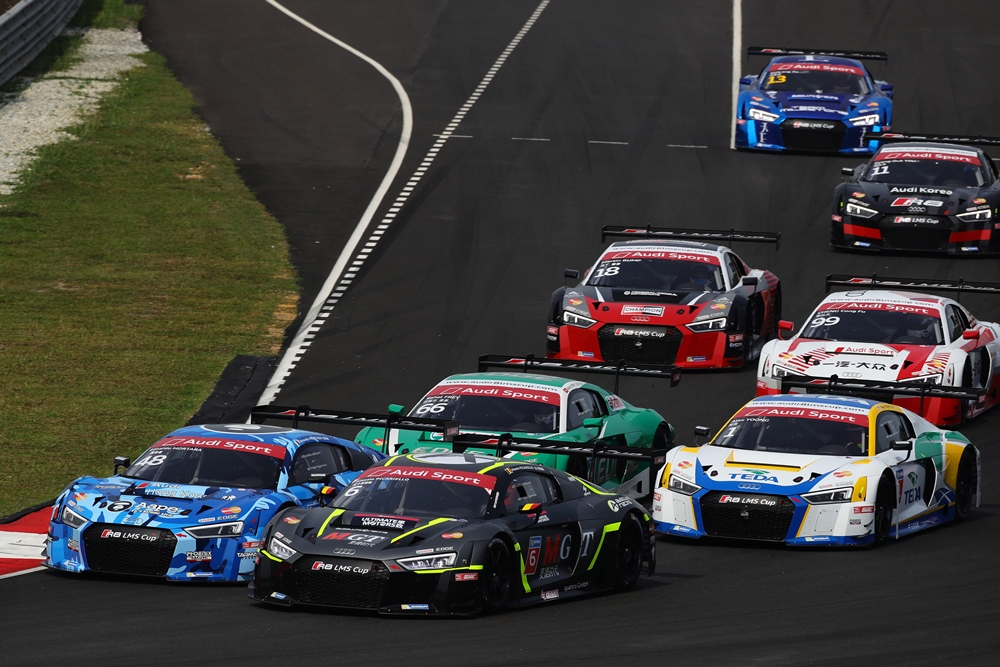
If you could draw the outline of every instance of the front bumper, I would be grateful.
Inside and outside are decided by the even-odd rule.
[[[656,532],[665,535],[695,539],[707,537],[784,543],[791,546],[854,546],[870,544],[874,541],[874,507],[866,502],[811,505],[797,495],[751,492],[743,490],[702,489],[691,497],[659,487],[654,498],[653,515]]]
[[[638,327],[630,324],[600,322],[587,329],[566,325],[549,325],[547,336],[547,357],[566,360],[614,363],[622,359],[629,363],[674,365],[683,369],[703,369],[736,368],[743,366],[743,333],[721,331],[717,332],[694,333],[687,331],[683,325],[655,326]],[[663,338],[614,335],[616,329],[644,331],[649,330],[656,334],[663,330]]]
[[[955,255],[975,255],[998,254],[1000,248],[992,243],[993,234],[1000,222],[993,220],[977,222],[964,222],[953,216],[914,214],[882,214],[866,219],[847,215],[833,214],[831,221],[831,246],[840,248],[871,251],[888,250],[900,250],[911,252],[944,253]]]
[[[783,118],[776,122],[769,123],[747,119],[736,119],[735,147],[740,148],[773,151],[792,151],[852,154],[869,154],[873,152],[872,148],[864,138],[868,130],[875,132],[886,131],[889,127],[856,127],[839,119],[795,118]]]

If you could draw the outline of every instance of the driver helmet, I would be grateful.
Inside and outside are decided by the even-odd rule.
[[[848,93],[852,92],[852,84],[850,76],[845,73],[836,73],[831,91],[832,93]]]
[[[935,323],[933,318],[928,316],[914,315],[907,316],[907,336],[918,339],[924,344],[933,344],[936,340]]]
[[[537,403],[535,406],[535,411],[533,416],[538,432],[556,432],[556,421],[555,423],[556,408],[543,403]]]
[[[701,265],[697,265],[691,270],[690,282],[706,287],[711,287],[713,284],[713,275],[711,270],[707,266]]]

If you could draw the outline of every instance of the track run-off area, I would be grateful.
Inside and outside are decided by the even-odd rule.
[[[288,332],[295,353],[286,356],[266,396],[276,404],[382,412],[390,402],[410,405],[447,374],[474,371],[480,353],[543,354],[548,296],[563,283],[563,268],[586,269],[601,249],[601,225],[653,225],[781,231],[783,247],[735,246],[750,266],[769,269],[782,280],[784,317],[800,324],[820,299],[829,272],[1000,282],[1000,260],[838,253],[828,247],[831,198],[842,169],[865,158],[736,152],[730,149],[734,74],[756,73],[766,60],[742,56],[746,45],[888,51],[889,62],[871,64],[872,73],[894,85],[894,130],[1000,136],[1000,81],[990,75],[1000,49],[1000,4],[982,0],[955,7],[934,0],[818,2],[803,0],[689,3],[676,0],[366,0],[149,0],[141,32],[195,95],[200,111],[261,201],[285,225],[302,285],[301,316]],[[1000,609],[998,411],[961,428],[983,453],[982,504],[967,520],[861,552],[659,540],[657,573],[631,591],[474,619],[391,619],[337,612],[269,609],[250,603],[242,586],[189,586],[137,579],[67,576],[46,571],[0,580],[1,664],[52,664],[58,660],[107,665],[232,664],[344,660],[409,664],[728,664],[831,665],[859,659],[884,664],[994,664],[1000,641],[995,630]],[[622,380],[622,397],[661,412],[688,444],[695,424],[717,427],[754,394],[754,372],[686,374],[677,388],[635,377]],[[981,320],[1000,321],[1000,298],[969,295],[962,300]]]

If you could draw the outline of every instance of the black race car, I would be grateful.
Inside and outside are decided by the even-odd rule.
[[[631,498],[610,493],[582,479],[548,467],[470,452],[399,455],[366,470],[327,506],[310,510],[291,508],[275,516],[265,530],[249,597],[278,605],[305,604],[376,611],[385,614],[473,614],[574,597],[596,591],[629,589],[637,582],[645,564],[650,575],[655,570],[655,547],[648,512]]]
[[[942,252],[953,254],[1000,254],[1000,231],[997,214],[1000,203],[1000,175],[995,164],[977,145],[1000,145],[1000,140],[980,137],[951,137],[884,134],[871,136],[873,143],[885,142],[867,164],[842,169],[847,181],[836,187],[832,212],[831,245],[837,248]]]

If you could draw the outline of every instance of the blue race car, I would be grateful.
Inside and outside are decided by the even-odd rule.
[[[885,52],[839,52],[750,47],[747,54],[775,56],[759,74],[740,78],[736,115],[735,148],[780,151],[785,150],[852,154],[873,152],[878,147],[865,139],[866,132],[883,132],[890,129],[892,120],[892,85],[875,79],[860,60],[888,60]]]
[[[316,508],[322,495],[345,488],[365,469],[386,455],[344,439],[299,429],[257,424],[208,424],[177,429],[154,444],[134,462],[117,456],[112,478],[83,477],[71,483],[55,501],[43,565],[57,570],[155,576],[177,581],[244,581],[253,578],[261,531],[276,513],[288,507]]]

